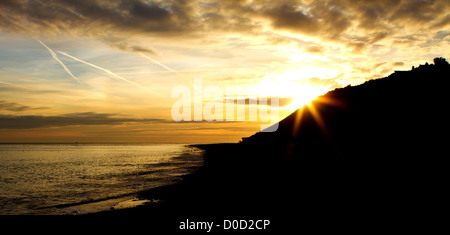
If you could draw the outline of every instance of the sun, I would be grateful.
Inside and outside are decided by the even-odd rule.
[[[293,99],[291,103],[286,108],[291,110],[295,110],[307,104],[308,104],[317,97],[323,94],[327,91],[326,87],[313,86],[308,84],[304,84],[297,87],[296,91],[292,94]]]
[[[266,77],[262,81],[257,88],[258,95],[265,96],[277,96],[284,99],[290,101],[285,104],[280,103],[280,108],[286,109],[292,111],[293,111],[311,102],[312,100],[328,91],[328,87],[311,85],[303,80],[299,80],[295,79],[290,76],[284,76],[287,74],[281,74],[283,75]]]

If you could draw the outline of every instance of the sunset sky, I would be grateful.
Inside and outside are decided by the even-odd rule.
[[[131,1],[69,0],[52,1],[2,0],[0,4],[0,142],[139,142],[184,143],[235,142],[260,130],[260,122],[173,122],[170,109],[178,99],[170,96],[175,86],[187,86],[193,92],[194,78],[202,78],[203,87],[217,86],[224,90],[229,86],[242,86],[241,97],[260,96],[275,96],[280,98],[279,117],[281,119],[312,98],[334,88],[360,84],[365,81],[385,76],[396,70],[407,70],[440,56],[450,58],[450,2],[446,0],[433,0],[327,1],[323,0],[281,1],[250,1],[185,0],[153,1],[135,0]]]

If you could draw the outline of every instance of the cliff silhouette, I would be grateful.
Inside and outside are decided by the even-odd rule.
[[[386,161],[409,161],[420,158],[433,158],[438,157],[446,142],[446,132],[444,128],[447,124],[446,112],[450,74],[450,64],[443,58],[434,58],[435,64],[422,65],[409,71],[396,71],[387,77],[368,81],[360,85],[336,89],[317,98],[279,122],[279,129],[275,132],[261,132],[243,140],[242,144],[271,146],[284,151],[284,156],[306,160],[318,161],[322,160],[367,161],[381,162]]]
[[[344,87],[329,92],[296,111],[280,122],[278,131],[270,133],[257,133],[238,144],[195,145],[205,150],[204,166],[195,173],[185,176],[181,183],[149,190],[140,194],[139,198],[160,201],[159,203],[131,209],[105,212],[109,215],[128,215],[134,221],[152,221],[154,225],[167,229],[177,229],[176,223],[187,218],[206,221],[229,219],[267,219],[271,221],[269,231],[293,231],[308,223],[333,226],[362,226],[377,227],[395,224],[400,227],[403,220],[414,221],[435,215],[435,209],[440,210],[447,200],[446,195],[448,156],[448,120],[447,115],[450,66],[444,58],[436,58],[434,64],[422,65],[409,71],[397,71],[387,77],[368,81],[361,85]]]
[[[448,163],[448,120],[447,115],[450,66],[444,58],[435,58],[434,63],[422,65],[409,71],[396,71],[387,77],[368,81],[360,85],[335,89],[316,99],[280,121],[278,130],[274,132],[259,132],[245,139],[239,144],[206,147],[205,165],[208,181],[221,182],[218,190],[208,187],[212,192],[216,192],[215,200],[220,198],[219,208],[213,203],[215,211],[231,211],[266,214],[283,224],[295,224],[295,220],[325,216],[335,221],[346,218],[358,221],[375,220],[381,216],[386,219],[401,216],[409,218],[429,213],[430,208],[439,208],[444,202],[444,188]],[[292,213],[301,213],[295,218]],[[237,203],[233,198],[239,198]]]

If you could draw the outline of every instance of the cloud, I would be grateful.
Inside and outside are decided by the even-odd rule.
[[[139,45],[130,45],[128,41],[129,35],[163,36],[178,35],[184,31],[191,32],[195,27],[189,26],[195,22],[192,17],[188,17],[180,1],[175,1],[171,4],[144,2],[139,0],[119,1],[82,0],[78,1],[60,0],[51,0],[43,2],[35,1],[7,0],[9,1],[0,1],[0,30],[6,30],[41,38],[50,35],[71,35],[89,37],[101,40],[111,44],[111,46],[127,51],[153,53],[150,48]],[[119,39],[123,43],[116,43]]]
[[[167,20],[170,16],[170,12],[166,9],[160,7],[155,4],[146,4],[142,2],[134,2],[136,3],[130,5],[129,10],[129,14],[132,16],[145,21],[156,21]]]
[[[293,102],[294,98],[295,97],[288,97],[274,96],[270,96],[268,97],[261,97],[255,98],[257,97],[251,98],[226,98],[226,97],[220,100],[216,100],[215,102],[225,103],[229,102],[233,102],[235,104],[233,105],[238,105],[242,104],[242,105],[246,106],[250,105],[250,99],[252,99],[252,103],[259,106],[272,106],[272,99],[278,99],[278,107],[284,107],[289,105]],[[259,100],[263,98],[267,99],[265,103]]]
[[[161,119],[143,119],[129,118],[116,114],[88,112],[82,113],[72,113],[55,116],[44,116],[30,115],[22,116],[4,115],[0,115],[0,129],[24,129],[46,127],[76,126],[81,125],[85,126],[100,125],[117,125],[125,123],[167,123],[172,122],[171,120]]]
[[[280,5],[270,6],[263,10],[264,15],[271,20],[273,27],[283,29],[287,29],[291,30],[310,34],[318,31],[320,25],[316,18],[307,15],[301,11],[297,10],[295,5],[282,4]]]
[[[9,102],[2,100],[0,100],[0,110],[4,110],[16,112],[19,112],[33,110],[38,110],[47,109],[47,107],[32,107],[24,105],[19,104],[14,102]]]
[[[320,46],[309,46],[306,48],[306,52],[313,53],[322,54],[324,52],[324,48]]]
[[[404,62],[393,62],[392,65],[395,66],[400,66],[398,67],[404,66]]]
[[[9,0],[0,2],[0,29],[18,32],[35,36],[46,34],[65,34],[92,37],[109,43],[114,47],[130,52],[155,53],[152,49],[139,43],[130,44],[129,37],[160,37],[178,40],[181,36],[193,38],[204,37],[212,33],[235,32],[255,35],[270,31],[285,30],[343,43],[352,43],[357,47],[362,44],[373,44],[408,28],[428,30],[441,30],[449,24],[450,3],[446,0],[413,0],[409,1],[393,0],[365,1],[338,0],[334,1],[323,0],[313,1],[221,1],[217,0],[205,1],[196,0],[190,1],[175,0],[169,1],[145,1],[138,0],[118,1],[83,0],[75,1],[63,0],[35,1]],[[373,36],[366,42],[347,42],[349,36],[367,35],[368,32]]]
[[[446,16],[439,21],[429,27],[432,29],[439,29],[444,27],[448,25],[450,25],[450,14],[447,14]]]
[[[132,42],[123,41],[123,39],[118,39],[117,41],[113,39],[109,39],[111,48],[112,47],[117,48],[123,51],[140,53],[155,54],[157,53],[152,49],[145,46],[143,46],[130,43]]]
[[[401,3],[390,16],[390,20],[395,21],[408,21],[423,22],[427,22],[435,19],[436,15],[440,13],[445,9],[447,4],[443,1],[427,0],[412,0],[408,1],[401,1]]]

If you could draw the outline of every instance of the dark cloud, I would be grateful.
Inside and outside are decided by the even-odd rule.
[[[153,21],[161,21],[167,20],[170,16],[170,12],[166,9],[156,6],[158,5],[152,4],[146,4],[142,2],[137,2],[133,4],[132,3],[128,11],[130,16],[131,16],[142,19],[142,20]]]
[[[429,27],[432,29],[439,29],[444,27],[448,25],[450,25],[450,14],[447,14],[444,18],[434,24]]]
[[[382,40],[388,36],[390,34],[387,32],[378,32],[373,34],[372,33],[371,38],[369,43],[372,44],[373,44],[377,42]]]
[[[160,123],[164,122],[167,123],[172,122],[171,120],[159,119],[143,119],[129,118],[118,115],[112,114],[88,112],[83,113],[73,113],[56,116],[44,116],[30,115],[22,116],[0,115],[0,129],[24,129],[46,127],[74,126],[81,125],[117,125],[125,123]]]
[[[360,1],[339,0],[335,1],[313,1],[309,4],[292,2],[279,6],[272,4],[273,8],[268,17],[271,21],[274,27],[278,27],[289,30],[295,33],[300,33],[314,36],[343,43],[354,49],[354,52],[359,52],[378,42],[395,35],[400,32],[404,33],[405,27],[414,27],[417,29],[423,29],[422,33],[425,33],[430,27],[434,30],[441,29],[449,24],[449,17],[447,12],[450,10],[450,2],[443,0],[435,0],[431,1],[423,0],[404,1],[396,0]],[[357,35],[367,35],[367,39],[363,41],[349,40],[350,37],[357,37]],[[398,40],[398,43],[407,42]]]
[[[271,20],[272,26],[276,29],[282,29],[289,30],[293,32],[322,37],[331,38],[339,37],[340,34],[344,32],[351,26],[352,16],[345,14],[346,7],[340,5],[331,3],[327,1],[314,1],[309,5],[292,2],[280,4],[269,4],[268,6],[264,7],[261,13],[267,18]]]
[[[38,110],[47,109],[47,107],[32,107],[12,102],[8,102],[3,100],[0,100],[0,110],[4,110],[17,112],[33,110]]]
[[[424,47],[430,47],[439,45],[442,41],[449,41],[450,37],[447,37],[450,35],[450,31],[438,31],[431,37],[427,38],[427,40],[419,45],[419,46]]]
[[[388,32],[381,31],[381,32],[370,33],[363,37],[351,37],[347,38],[346,46],[353,49],[354,52],[359,52],[371,46],[389,36]]]
[[[433,39],[440,40],[441,40],[450,35],[450,31],[439,31],[434,35]]]
[[[124,51],[133,52],[143,53],[154,54],[154,55],[157,54],[153,49],[147,48],[147,47],[134,44],[121,40],[119,41],[109,40],[113,42],[110,43],[111,46],[119,49]]]
[[[404,66],[404,62],[393,62],[392,65],[395,66]]]
[[[173,5],[163,7],[162,3],[145,3],[139,0],[125,1],[99,1],[83,0],[75,1],[63,0],[59,1],[55,0],[45,1],[46,2],[34,1],[0,1],[0,29],[29,34],[36,37],[47,35],[65,34],[91,37],[108,42],[114,47],[128,51],[139,52],[153,53],[152,49],[139,45],[128,45],[117,43],[118,39],[127,42],[131,35],[165,36],[178,35],[185,32],[192,32],[196,27],[192,26],[193,19],[187,16],[181,9],[181,1],[173,1]]]
[[[368,46],[368,43],[356,42],[349,42],[351,43],[347,43],[346,46],[350,48],[353,48],[353,52],[359,52]]]
[[[319,29],[319,23],[316,18],[307,15],[301,11],[297,10],[296,5],[282,4],[281,5],[277,5],[269,7],[263,10],[263,14],[269,18],[272,22],[273,27],[283,29],[288,29],[293,31],[302,32],[307,34],[316,33]]]
[[[405,21],[428,22],[436,18],[436,15],[441,13],[448,5],[448,0],[446,4],[445,1],[425,0],[409,0],[407,1],[401,1],[402,4],[398,6],[395,10],[391,15],[390,20],[394,21],[399,20]]]
[[[205,2],[198,0],[189,1],[183,0],[159,1],[123,0],[111,1],[89,0],[51,0],[47,1],[3,0],[0,4],[0,29],[29,34],[36,36],[48,34],[71,34],[91,37],[110,42],[111,46],[127,51],[152,53],[152,49],[147,46],[117,43],[117,38],[125,42],[131,37],[140,36],[180,38],[188,36],[195,38],[215,32],[236,32],[248,34],[260,34],[268,31],[286,30],[294,33],[303,34],[343,43],[352,47],[357,52],[396,34],[409,26],[414,27],[418,30],[435,30],[431,33],[444,29],[450,23],[450,2],[446,0],[389,0],[367,1],[338,0],[334,1],[322,0],[306,2],[302,1],[271,1],[267,0],[249,1],[224,1],[214,0]],[[352,41],[347,39],[359,35],[369,35],[366,41]],[[408,43],[399,39],[397,43]],[[113,34],[115,41],[109,41]]]
[[[277,98],[278,100],[278,107],[284,107],[289,105],[293,102],[294,98],[295,97],[288,97],[274,96],[270,96],[268,97],[248,98],[226,98],[219,100],[214,101],[217,102],[222,102],[224,106],[225,106],[227,102],[233,102],[234,105],[239,105],[241,104],[246,106],[250,105],[250,99],[252,99],[252,103],[256,103],[256,105],[267,106],[272,106],[272,98]],[[266,103],[263,103],[262,100],[264,98],[266,99]]]
[[[378,63],[373,66],[372,69],[375,69],[381,66],[386,64],[388,62],[380,62],[382,63]]]
[[[351,26],[354,19],[354,13],[350,12],[348,7],[338,2],[330,1],[313,1],[311,6],[311,10],[316,18],[321,22],[320,28],[322,29],[321,34],[327,37],[334,39],[338,38],[343,33]]]
[[[384,17],[386,13],[384,9],[380,6],[373,6],[375,7],[370,7],[363,9],[361,9],[360,22],[359,20],[358,26],[364,29],[372,30],[376,30],[376,29],[385,27],[382,21],[383,15]]]
[[[322,54],[324,52],[324,48],[321,46],[308,46],[306,49],[307,52],[312,53]]]

